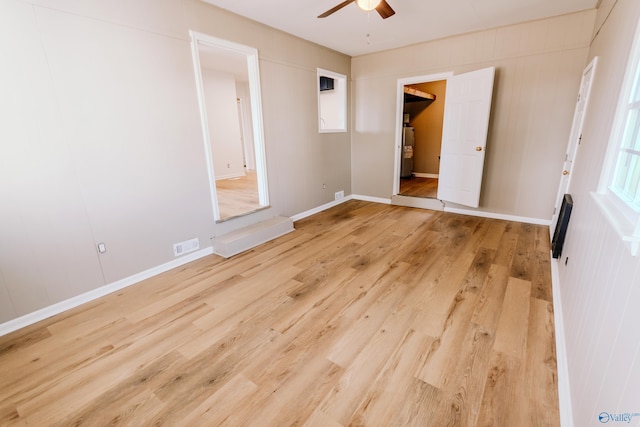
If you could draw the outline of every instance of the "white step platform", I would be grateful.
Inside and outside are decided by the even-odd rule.
[[[212,241],[214,253],[223,257],[228,258],[286,234],[294,230],[292,218],[277,216],[267,220],[215,237]]]
[[[395,205],[408,207],[412,207],[426,209],[440,211],[444,211],[444,203],[438,199],[414,197],[398,195],[393,195],[391,201],[391,205]]]

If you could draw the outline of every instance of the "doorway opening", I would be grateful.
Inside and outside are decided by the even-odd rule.
[[[440,163],[440,156],[446,94],[446,79],[427,82],[404,85],[403,121],[402,138],[402,157],[400,171],[400,184],[398,194],[404,196],[437,199]]]
[[[482,180],[495,73],[495,66],[460,74],[446,73],[398,80],[396,130],[396,146],[394,162],[394,186],[391,200],[392,204],[430,209],[444,210],[444,201],[474,208],[479,207]],[[445,80],[443,90],[447,92],[441,96],[443,112],[442,117],[438,124],[440,135],[440,147],[426,156],[428,161],[438,160],[436,198],[419,197],[408,197],[400,194],[401,176],[406,176],[403,172],[404,160],[412,153],[413,147],[405,150],[403,139],[407,133],[405,123],[411,124],[411,116],[405,117],[405,91],[408,86]],[[413,171],[410,176],[414,176],[423,171]],[[430,107],[422,109],[427,111]]]
[[[440,128],[440,137],[436,144],[440,145],[442,140],[441,129],[443,125],[443,115],[438,125],[432,125],[438,120],[435,116],[440,104],[444,109],[445,93],[439,89],[446,89],[446,80],[454,74],[452,72],[429,75],[425,75],[399,79],[397,83],[396,140],[394,175],[392,199],[392,204],[442,210],[444,205],[437,198],[437,185],[439,181],[439,150],[424,143],[425,139],[434,140],[426,135],[432,135],[434,126]],[[436,97],[432,102],[424,101],[411,102],[412,98],[406,93],[416,90],[432,94]],[[407,136],[411,131],[405,128],[413,128],[414,147],[410,149],[404,149]],[[427,159],[433,161],[433,154],[437,150],[436,158],[437,172],[433,172],[433,162],[430,164],[430,169],[426,169]],[[416,124],[418,128],[419,146],[415,147]],[[434,94],[432,86],[425,90],[425,85],[439,85]],[[426,126],[428,121],[432,126]],[[433,107],[433,111],[426,112]],[[406,163],[413,163],[408,167]],[[407,161],[410,156],[411,160]]]
[[[267,178],[259,80],[258,53],[255,48],[191,31],[192,51],[209,177],[214,220],[220,222],[250,214],[269,207]]]

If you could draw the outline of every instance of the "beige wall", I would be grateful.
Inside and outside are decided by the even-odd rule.
[[[203,247],[209,246],[211,237],[255,220],[250,218],[214,225],[188,29],[256,47],[260,54],[266,146],[272,208],[261,216],[293,215],[331,201],[338,190],[350,193],[350,133],[320,135],[317,131],[316,71],[318,67],[350,75],[350,58],[194,0],[145,0],[141,1],[3,0],[0,4],[0,94],[0,204],[0,323],[174,260],[172,244],[197,237]],[[106,242],[107,253],[98,257],[96,243]]]
[[[405,103],[404,112],[410,114],[410,126],[415,127],[414,172],[418,173],[433,174],[439,174],[439,160],[441,149],[444,111],[444,105],[446,96],[446,80],[440,80],[438,81],[411,85],[422,91],[436,95],[436,99],[425,108],[423,102]]]
[[[398,79],[447,72],[461,73],[491,66],[496,66],[496,78],[485,165],[485,172],[479,210],[547,220],[551,218],[581,75],[587,54],[596,11],[587,11],[553,18],[469,34],[354,58],[352,62],[352,76],[354,88],[354,132],[352,136],[353,193],[390,199],[393,189],[394,153],[396,125],[396,89]]]
[[[628,248],[621,240],[595,204],[589,193],[596,191],[633,37],[640,15],[640,3],[636,0],[619,0],[612,11],[613,0],[603,1],[598,13],[596,29],[604,23],[589,52],[589,59],[598,56],[589,105],[585,114],[585,122],[569,191],[573,195],[574,207],[565,244],[559,266],[561,293],[575,426],[601,425],[597,418],[600,411],[640,413],[640,335],[637,330],[640,323],[640,258],[631,256]],[[631,425],[640,423],[639,418],[634,418]]]

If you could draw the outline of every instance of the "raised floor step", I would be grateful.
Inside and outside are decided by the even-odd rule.
[[[288,233],[294,230],[292,218],[277,216],[267,220],[239,229],[212,239],[214,253],[223,257],[228,258]]]

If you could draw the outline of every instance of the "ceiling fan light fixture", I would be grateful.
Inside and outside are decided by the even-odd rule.
[[[365,11],[371,11],[375,9],[380,4],[382,0],[356,0],[356,5],[357,3],[358,7]]]

